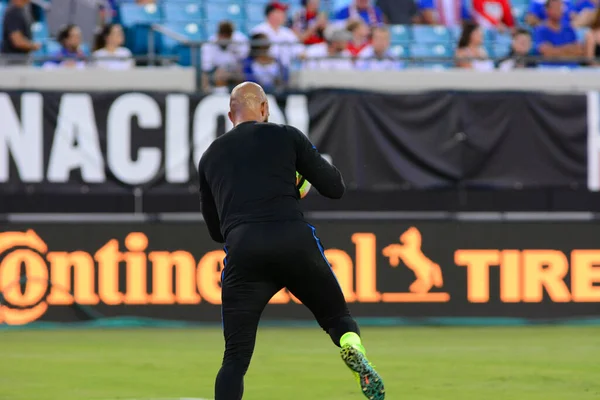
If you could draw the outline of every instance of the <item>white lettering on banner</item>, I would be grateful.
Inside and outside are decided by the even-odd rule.
[[[57,119],[57,123],[49,159],[47,177],[48,181],[60,183],[68,182],[71,171],[79,168],[84,182],[97,183],[105,182],[104,163],[100,146],[92,101],[88,94],[64,94],[61,99]]]
[[[189,179],[189,157],[190,153],[189,128],[189,99],[187,95],[178,94],[176,95],[168,95],[166,98],[166,129],[165,158],[166,180],[172,183],[186,183]]]
[[[216,139],[217,129],[217,122],[219,115],[225,118],[225,131],[230,130],[233,126],[228,117],[229,103],[229,95],[225,94],[217,94],[205,97],[198,105],[195,110],[193,121],[193,164],[197,166],[203,153],[207,150],[211,143]]]
[[[7,182],[10,175],[10,159],[14,160],[19,178],[26,183],[44,182],[44,174],[49,182],[67,183],[73,170],[79,169],[84,183],[101,183],[106,181],[105,163],[117,179],[126,184],[137,185],[152,182],[164,167],[166,181],[170,183],[185,183],[195,179],[190,174],[189,162],[191,158],[196,166],[201,156],[216,137],[219,118],[223,118],[225,132],[233,127],[227,115],[229,109],[229,96],[216,94],[203,97],[194,110],[190,110],[190,97],[184,94],[171,94],[166,96],[164,117],[156,100],[151,96],[140,93],[127,93],[116,98],[108,110],[106,125],[106,160],[101,150],[99,133],[91,94],[66,93],[60,98],[53,138],[46,143],[51,143],[47,171],[44,171],[44,111],[43,96],[39,93],[26,93],[21,96],[21,111],[18,115],[8,94],[0,93],[0,182]],[[309,121],[306,95],[291,95],[286,99],[285,116],[274,96],[268,96],[271,123],[287,123],[307,134]],[[132,157],[132,120],[135,116],[142,135],[145,129],[153,129],[159,131],[161,146],[140,148]],[[46,135],[51,134],[46,125]],[[193,111],[192,122],[189,112]]]
[[[131,118],[136,116],[140,128],[160,128],[162,124],[161,111],[155,100],[148,95],[137,93],[130,93],[118,97],[110,108],[108,115],[107,130],[107,160],[111,170],[116,177],[124,183],[132,185],[143,184],[155,178],[161,167],[161,149],[155,148],[139,148],[136,161],[131,159]]]
[[[287,117],[287,124],[295,127],[308,136],[309,123],[309,119],[307,99],[306,95],[289,95],[286,100],[286,108],[285,113]]]
[[[15,163],[20,179],[24,182],[41,182],[44,176],[43,163],[43,142],[42,95],[38,93],[24,93],[21,97],[21,106],[22,124],[17,114],[8,95],[0,92],[0,182],[8,181],[9,177],[10,153]]]

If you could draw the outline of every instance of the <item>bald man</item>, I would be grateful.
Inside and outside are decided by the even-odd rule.
[[[383,400],[385,395],[383,381],[367,360],[357,324],[350,314],[341,289],[323,251],[323,247],[315,232],[315,228],[305,221],[299,203],[300,197],[296,184],[296,171],[306,178],[320,194],[333,199],[340,199],[346,189],[340,172],[323,158],[305,135],[293,127],[268,123],[269,109],[267,98],[261,86],[247,82],[236,86],[231,95],[229,117],[235,127],[214,141],[201,158],[199,165],[201,208],[210,235],[216,242],[225,243],[225,267],[222,274],[222,318],[225,342],[225,352],[222,365],[216,379],[214,400],[241,400],[243,393],[243,381],[253,353],[260,316],[270,299],[283,288],[287,289],[309,308],[322,328],[329,334],[335,345],[341,348],[342,359],[355,375],[365,396],[373,400]],[[281,394],[282,399],[289,398],[288,394]]]

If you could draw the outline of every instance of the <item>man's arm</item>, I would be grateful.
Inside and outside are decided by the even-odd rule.
[[[202,166],[202,160],[199,166],[199,185],[201,205],[201,211],[208,230],[211,237],[215,242],[221,243],[225,242],[220,229],[220,223],[217,208],[209,185],[206,179]]]
[[[565,45],[558,46],[554,46],[548,43],[544,43],[539,46],[539,50],[542,55],[549,58],[572,57],[577,57],[583,55],[583,46],[578,43],[573,43]]]
[[[10,15],[7,15],[5,19],[6,23],[4,29],[8,32],[8,36],[13,46],[21,50],[26,51],[35,51],[39,49],[40,45],[31,41],[25,37],[24,33],[25,27],[26,22],[21,18],[17,16],[16,12],[14,12]]]
[[[286,128],[291,132],[296,141],[296,149],[297,157],[296,166],[297,172],[310,182],[315,189],[321,194],[326,197],[334,199],[338,199],[342,197],[345,191],[345,185],[341,174],[337,168],[331,164],[318,152],[316,148],[304,134],[295,128],[287,126]]]

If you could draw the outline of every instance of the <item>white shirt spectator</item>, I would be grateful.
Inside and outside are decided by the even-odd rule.
[[[259,33],[265,34],[271,43],[270,54],[281,62],[284,66],[290,66],[292,59],[303,53],[304,45],[300,44],[297,37],[291,29],[282,26],[276,31],[269,23],[265,22],[258,25],[252,29],[251,34],[252,35]]]
[[[113,70],[125,70],[133,68],[135,64],[130,50],[124,47],[120,47],[111,52],[106,49],[99,49],[93,53],[94,63],[96,67]]]
[[[382,58],[377,57],[372,46],[368,46],[359,53],[356,65],[357,69],[362,70],[372,70],[376,71],[393,70],[399,70],[403,68],[403,64],[389,49]]]
[[[327,42],[325,43],[312,45],[306,49],[305,56],[306,60],[303,68],[317,70],[352,70],[354,67],[349,50],[344,50],[340,55],[332,58],[329,54]]]
[[[224,50],[217,42],[217,36],[216,34],[210,37],[209,42],[202,47],[201,60],[202,58],[202,70],[205,72],[210,72],[217,68],[222,68],[228,70],[237,69],[241,61],[247,57],[249,52],[248,38],[242,33],[238,31],[232,33],[231,42]]]

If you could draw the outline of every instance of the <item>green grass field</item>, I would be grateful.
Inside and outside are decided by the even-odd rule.
[[[386,381],[387,400],[463,400],[467,399],[504,400],[577,400],[600,399],[600,327],[526,327],[516,328],[364,328],[363,334],[369,355]],[[220,363],[223,345],[219,329],[190,330],[100,330],[0,331],[0,400],[109,400],[116,399],[213,398],[213,382]],[[260,330],[255,355],[245,382],[247,400],[358,400],[363,398],[328,337],[318,329],[265,329]]]

